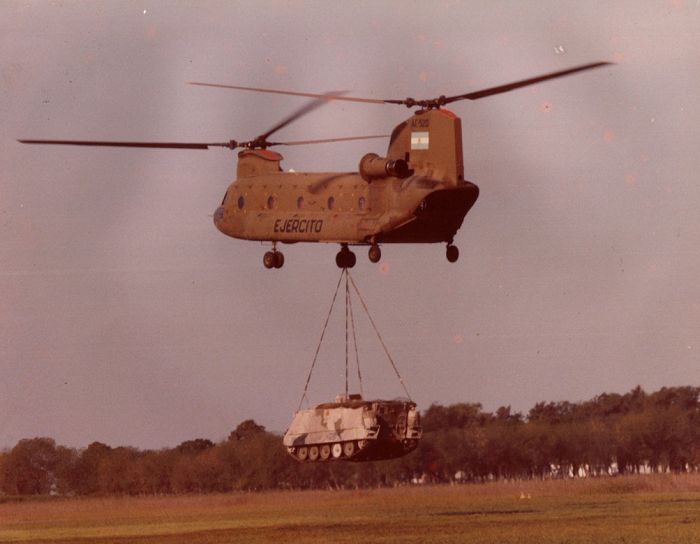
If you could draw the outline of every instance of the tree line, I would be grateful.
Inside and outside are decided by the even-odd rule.
[[[126,495],[204,493],[250,490],[361,487],[447,481],[476,482],[504,479],[591,477],[643,472],[676,472],[697,471],[700,466],[700,387],[667,387],[650,394],[638,387],[625,394],[602,394],[585,402],[539,402],[526,414],[514,412],[507,405],[489,413],[476,403],[462,403],[445,406],[434,404],[422,413],[423,438],[415,452],[396,460],[367,463],[299,463],[288,456],[278,435],[249,419],[243,422],[220,444],[201,438],[186,441],[173,448],[150,450],[111,446],[95,441],[83,450],[57,445],[53,439],[44,437],[20,440],[13,448],[0,452],[0,495]]]

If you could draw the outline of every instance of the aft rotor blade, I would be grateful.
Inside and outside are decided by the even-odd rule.
[[[373,136],[345,137],[328,139],[314,140],[299,141],[277,142],[272,142],[267,145],[272,146],[279,145],[292,146],[297,145],[318,144],[338,142],[346,141],[361,140],[382,138],[386,138],[391,135],[375,135]]]
[[[474,92],[448,97],[444,101],[445,104],[465,99],[474,100],[502,93],[548,80],[566,76],[579,72],[600,67],[611,64],[610,62],[598,62],[570,68],[565,70],[554,72],[531,78],[510,83]]]
[[[218,84],[195,82],[187,82],[191,85],[240,90],[246,91],[298,96],[313,98],[317,98],[329,101],[335,100],[378,104],[389,103],[400,103],[401,101],[364,98],[343,96],[346,91],[334,93],[321,94],[270,89]]]
[[[51,140],[21,139],[17,142],[28,144],[68,145],[87,146],[117,147],[140,148],[162,148],[185,149],[208,149],[211,147],[226,147],[232,149],[237,148],[237,143],[234,141],[223,143],[193,143],[171,142],[136,142],[114,141],[95,141],[73,140]]]

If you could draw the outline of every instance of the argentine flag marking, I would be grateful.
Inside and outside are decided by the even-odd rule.
[[[412,132],[411,137],[411,150],[427,150],[429,147],[429,132]]]

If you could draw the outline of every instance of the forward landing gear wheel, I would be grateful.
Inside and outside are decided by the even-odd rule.
[[[449,262],[453,263],[457,261],[459,257],[459,251],[457,247],[453,245],[449,244],[446,249],[446,257]]]
[[[331,454],[331,449],[330,445],[326,444],[325,444],[320,447],[319,452],[321,460],[325,460],[324,461],[329,459]]]
[[[264,266],[269,269],[274,268],[281,268],[284,264],[284,255],[280,252],[276,250],[272,250],[274,251],[269,251],[264,254],[263,261]]]
[[[381,250],[378,245],[374,244],[372,244],[368,252],[368,256],[370,261],[373,263],[377,263],[380,261],[381,257]]]
[[[276,258],[275,253],[269,251],[264,254],[263,261],[265,268],[270,269],[274,267],[276,262]]]
[[[331,451],[333,458],[338,459],[342,456],[343,451],[343,447],[340,443],[336,443],[331,446]]]
[[[343,245],[341,249],[336,256],[336,263],[339,268],[351,268],[355,266],[356,262],[356,256],[353,252],[348,249],[347,245]]]

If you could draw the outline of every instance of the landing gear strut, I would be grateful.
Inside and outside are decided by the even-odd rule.
[[[381,257],[381,250],[377,244],[372,244],[368,252],[368,254],[369,260],[373,263],[377,263],[380,261]]]
[[[453,263],[457,261],[459,257],[459,252],[458,248],[450,243],[447,245],[446,252],[446,257],[449,262]]]
[[[336,258],[336,263],[339,268],[351,268],[355,266],[356,262],[356,255],[351,251],[349,249],[347,244],[343,243],[341,246],[341,250],[337,253]]]
[[[275,268],[281,268],[284,264],[284,254],[276,249],[276,244],[277,243],[273,242],[273,250],[265,253],[263,257],[263,262],[264,266],[268,269]]]

